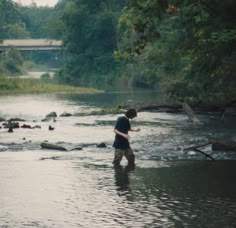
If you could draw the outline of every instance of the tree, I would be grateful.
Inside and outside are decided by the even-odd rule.
[[[35,4],[33,4],[29,6],[20,6],[19,10],[21,14],[21,18],[24,23],[27,30],[30,34],[31,39],[32,38],[56,38],[61,39],[62,29],[63,31],[63,25],[59,17],[59,11],[52,7],[39,7]]]
[[[22,74],[23,70],[23,59],[19,51],[13,48],[9,48],[4,52],[0,54],[0,66],[1,71],[0,72],[5,74],[12,75],[18,75]]]
[[[65,50],[65,67],[63,70],[63,75],[72,81],[82,82],[81,80],[96,80],[91,78],[89,79],[87,75],[102,75],[107,74],[115,69],[115,61],[113,55],[114,50],[117,48],[117,31],[116,29],[118,21],[118,15],[117,13],[121,8],[123,1],[93,0],[70,0],[66,2],[64,9],[63,20],[65,24],[64,42]]]
[[[21,20],[21,16],[19,11],[18,9],[18,5],[14,3],[10,0],[1,0],[0,3],[0,40],[11,38],[15,38],[27,36],[28,35],[25,29],[24,25]]]
[[[120,26],[125,28],[124,37],[124,47],[118,51],[118,56],[134,60],[138,56],[147,52],[146,48],[154,47],[157,41],[163,44],[161,38],[166,32],[163,26],[165,24],[173,25],[168,27],[180,35],[181,39],[178,44],[174,41],[175,45],[172,51],[175,57],[181,59],[182,70],[173,66],[174,71],[170,76],[166,75],[168,81],[170,78],[167,90],[170,95],[181,99],[210,100],[217,100],[230,99],[230,97],[235,96],[235,89],[236,85],[235,74],[235,48],[236,30],[234,9],[236,5],[235,1],[227,0],[223,2],[218,0],[201,0],[197,1],[193,0],[188,1],[172,0],[130,0],[129,3],[120,19]],[[168,44],[160,48],[164,60],[163,50],[168,50]],[[126,34],[130,34],[131,42],[127,42]],[[173,36],[173,32],[169,31],[169,35]]]
[[[29,32],[27,31],[26,30],[25,25],[22,23],[16,23],[14,24],[9,24],[5,26],[5,38],[8,39],[22,39],[29,38],[30,36]]]

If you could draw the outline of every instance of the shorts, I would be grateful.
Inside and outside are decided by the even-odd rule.
[[[115,149],[115,153],[113,163],[115,165],[119,165],[123,157],[124,155],[128,161],[128,164],[133,165],[134,165],[135,157],[132,149],[130,148],[126,149]]]

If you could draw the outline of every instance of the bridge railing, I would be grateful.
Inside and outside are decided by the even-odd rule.
[[[8,48],[13,47],[19,50],[60,50],[62,47],[62,42],[61,40],[43,39],[16,39],[12,40],[8,39],[9,40],[5,40],[1,43],[0,44],[0,50],[4,50]]]

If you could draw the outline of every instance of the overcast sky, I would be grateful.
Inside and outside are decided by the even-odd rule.
[[[12,0],[14,1],[22,4],[23,5],[29,5],[33,2],[34,2],[38,5],[36,6],[54,6],[57,2],[59,0]]]

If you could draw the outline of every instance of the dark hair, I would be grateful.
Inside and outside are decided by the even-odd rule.
[[[137,111],[134,109],[131,109],[127,110],[125,114],[127,118],[132,119],[137,116]]]

